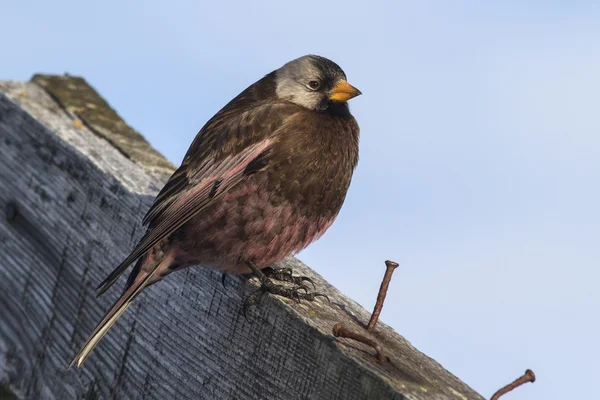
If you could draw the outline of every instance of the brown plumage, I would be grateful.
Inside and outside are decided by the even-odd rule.
[[[302,249],[323,234],[335,219],[345,198],[358,157],[359,127],[349,111],[346,101],[361,93],[346,82],[345,74],[335,63],[322,57],[306,56],[292,61],[250,86],[218,112],[200,131],[191,145],[181,165],[158,195],[144,219],[148,231],[133,251],[100,285],[100,294],[107,290],[132,262],[138,260],[128,279],[122,295],[105,316],[71,364],[79,366],[140,291],[176,270],[193,265],[205,266],[236,274],[252,272],[249,267],[265,268]]]

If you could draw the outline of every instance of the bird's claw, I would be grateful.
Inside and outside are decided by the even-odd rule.
[[[329,303],[330,301],[327,295],[319,292],[311,292],[307,286],[301,283],[309,279],[299,280],[300,283],[292,287],[287,286],[275,283],[271,278],[273,274],[271,272],[268,279],[266,276],[261,281],[261,287],[250,294],[244,302],[243,309],[243,313],[246,320],[250,322],[248,318],[248,310],[253,306],[258,305],[266,294],[271,294],[290,299],[298,303],[304,300],[311,302],[316,300],[317,297],[324,297]],[[290,273],[285,276],[291,276],[291,269]],[[284,281],[290,283],[294,283],[296,282]],[[293,277],[297,279],[301,277]]]
[[[309,301],[315,301],[317,297],[322,297],[326,299],[328,303],[332,303],[331,302],[328,296],[322,293],[318,292],[309,292],[304,295],[303,299]]]
[[[304,276],[293,276],[291,268],[278,268],[270,267],[263,270],[264,274],[271,279],[283,282],[291,283],[295,285],[305,287],[304,283],[307,282],[313,286],[313,290],[316,286],[314,282],[311,278]]]

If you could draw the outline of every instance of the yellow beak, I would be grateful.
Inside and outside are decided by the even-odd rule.
[[[351,85],[346,81],[342,80],[334,87],[330,93],[329,99],[335,101],[345,102],[357,96],[361,95],[361,92],[356,88]]]

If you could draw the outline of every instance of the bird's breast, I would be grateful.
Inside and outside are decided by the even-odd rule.
[[[335,214],[327,213],[320,215],[315,214],[307,215],[306,204],[302,209],[282,196],[282,192],[269,190],[269,175],[265,170],[250,176],[222,195],[220,201],[196,216],[179,230],[175,238],[178,256],[177,263],[181,266],[204,264],[234,273],[248,273],[244,261],[253,261],[259,268],[263,268],[281,260],[287,256],[301,250],[325,232],[335,218]]]
[[[275,147],[270,164],[266,170],[269,190],[296,207],[303,215],[324,217],[337,215],[345,198],[358,157],[358,127],[353,119],[336,118],[326,115],[317,114],[308,116],[296,124],[296,128],[281,136]]]

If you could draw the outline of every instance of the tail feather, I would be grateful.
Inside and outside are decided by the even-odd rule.
[[[105,293],[118,279],[125,271],[129,267],[130,263],[127,259],[119,265],[100,283],[96,289],[100,291],[97,293],[97,297],[98,297]],[[136,266],[142,262],[143,258],[139,258]]]
[[[154,276],[158,269],[156,267],[152,272],[147,274],[141,271],[138,279],[126,290],[105,315],[101,322],[96,327],[84,345],[74,358],[68,367],[68,370],[75,365],[79,368],[92,351],[117,320],[124,312],[131,303],[144,288],[150,283],[150,279]],[[141,275],[146,274],[146,276]]]

